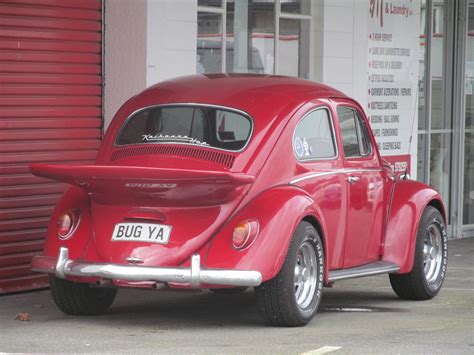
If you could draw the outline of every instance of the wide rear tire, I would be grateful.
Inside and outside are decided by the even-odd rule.
[[[324,265],[324,257],[322,241],[316,229],[309,222],[301,222],[297,228],[291,240],[286,258],[280,271],[274,278],[263,283],[255,289],[259,310],[268,323],[275,326],[302,326],[307,324],[316,313],[320,303],[322,294]]]
[[[60,310],[66,314],[71,315],[97,315],[102,314],[109,309],[113,302],[117,292],[117,288],[91,288],[88,284],[72,282],[67,280],[59,279],[51,275],[49,277],[50,290],[54,301]]]
[[[437,209],[429,205],[422,215],[419,225],[415,249],[414,264],[411,272],[404,274],[389,274],[390,282],[393,290],[400,298],[410,300],[425,300],[430,299],[437,295],[441,288],[446,275],[447,265],[447,235],[443,217]]]

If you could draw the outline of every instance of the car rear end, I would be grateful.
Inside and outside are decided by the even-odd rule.
[[[34,259],[33,268],[39,271],[53,273],[59,278],[101,285],[107,283],[115,286],[156,287],[165,284],[174,287],[254,286],[261,282],[260,272],[253,270],[210,270],[202,268],[200,259],[205,257],[211,240],[230,217],[252,185],[255,177],[231,170],[235,158],[247,146],[253,131],[253,121],[246,113],[225,107],[197,104],[167,104],[141,108],[127,118],[114,138],[113,143],[98,160],[101,165],[32,165],[31,170],[34,174],[66,182],[73,186],[58,204],[52,218],[45,247],[45,254]],[[240,238],[244,240],[251,231],[240,226]]]

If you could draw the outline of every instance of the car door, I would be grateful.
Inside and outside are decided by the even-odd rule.
[[[337,106],[336,110],[338,115],[342,148],[342,153],[344,157],[344,174],[348,189],[345,242],[343,268],[349,268],[369,263],[379,259],[380,249],[383,233],[383,223],[385,214],[384,187],[383,173],[378,155],[374,146],[373,136],[369,132],[368,124],[365,117],[357,106],[349,101],[341,101]]]
[[[327,262],[330,270],[342,268],[342,260],[344,252],[345,224],[339,222],[346,214],[346,205],[347,185],[343,175],[343,163],[338,153],[334,127],[334,118],[335,114],[330,106],[326,105],[305,108],[302,114],[297,117],[290,127],[290,131],[293,132],[292,139],[293,152],[296,159],[295,166],[296,178],[291,183],[301,188],[307,192],[315,202],[315,207],[324,225],[327,256]]]

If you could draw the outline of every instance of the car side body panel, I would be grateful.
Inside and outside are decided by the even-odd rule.
[[[322,230],[327,229],[324,220],[310,196],[299,188],[287,185],[274,187],[265,191],[236,213],[223,227],[211,241],[208,253],[204,261],[204,267],[209,268],[247,270],[257,270],[261,272],[263,281],[273,278],[279,271],[284,261],[291,238],[298,224],[305,218],[312,218],[318,221]],[[232,231],[239,222],[258,218],[260,227],[257,239],[251,246],[244,250],[237,250],[232,247]],[[324,239],[324,234],[320,237]]]

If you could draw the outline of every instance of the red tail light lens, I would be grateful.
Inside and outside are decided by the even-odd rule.
[[[250,220],[239,223],[234,229],[233,234],[233,245],[235,249],[242,250],[248,248],[255,240],[258,234],[259,228],[259,223],[255,220]]]
[[[59,238],[62,239],[68,239],[72,234],[78,223],[78,213],[74,211],[70,210],[60,215],[57,222],[57,233]]]

